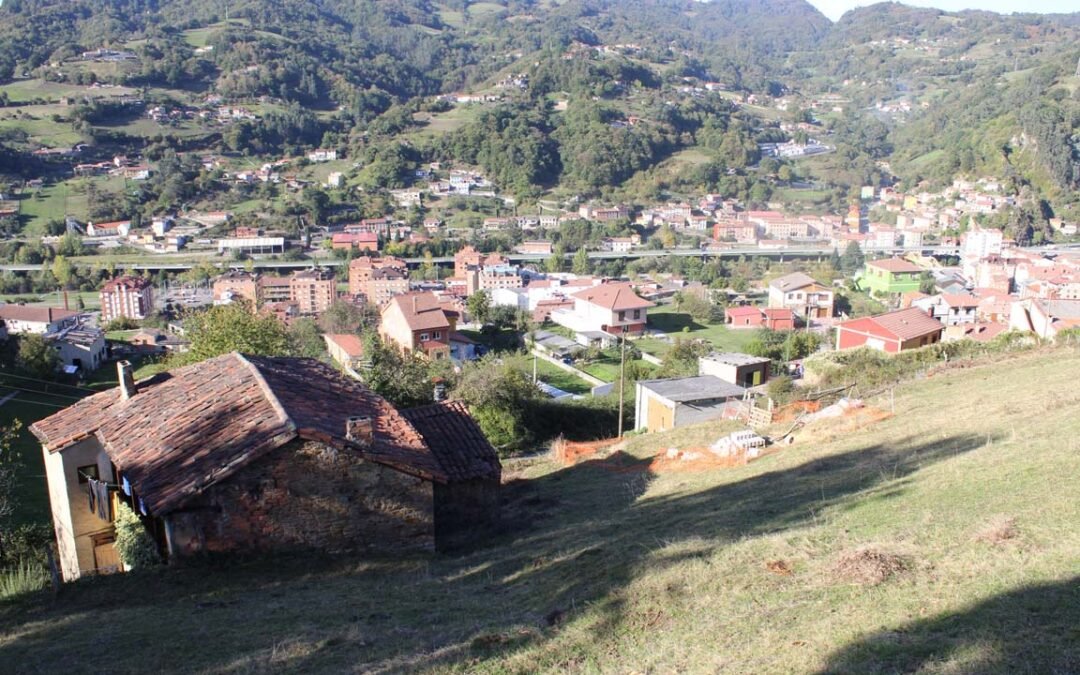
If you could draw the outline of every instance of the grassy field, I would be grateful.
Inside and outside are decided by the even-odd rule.
[[[0,378],[0,400],[14,393],[14,397],[0,405],[0,426],[9,427],[16,419],[23,425],[14,444],[19,454],[20,468],[15,488],[18,509],[15,514],[15,524],[23,524],[48,522],[50,517],[47,493],[45,489],[44,470],[40,443],[29,431],[30,424],[74,403],[89,392],[57,384],[49,385],[46,391],[42,391],[43,383],[3,374]]]
[[[121,86],[95,87],[65,83],[48,82],[38,79],[26,79],[16,81],[0,86],[0,93],[6,93],[10,102],[17,103],[39,99],[56,102],[65,97],[88,97],[92,98],[129,95],[136,90]]]
[[[606,382],[614,382],[619,378],[620,370],[620,355],[618,349],[612,348],[604,352],[601,358],[581,368],[585,372]],[[653,365],[641,360],[627,359],[627,367],[634,365],[641,372],[647,373],[655,369]]]
[[[182,672],[445,672],[1018,673],[1075,672],[1080,664],[1080,482],[1080,420],[1073,381],[1080,368],[1080,353],[1019,356],[978,367],[960,368],[896,388],[895,416],[862,426],[826,422],[798,433],[795,444],[746,466],[697,472],[653,470],[653,455],[667,447],[699,446],[724,432],[720,425],[633,438],[618,456],[564,467],[543,458],[514,462],[505,469],[507,533],[489,547],[461,555],[362,560],[353,557],[285,558],[197,564],[81,581],[65,588],[56,602],[45,592],[0,604],[0,660],[16,671],[81,672],[99,669],[103,652],[112,670]],[[1046,391],[1060,392],[1049,408]]]
[[[47,147],[69,147],[81,141],[81,136],[73,130],[70,122],[66,120],[67,107],[56,104],[48,105],[33,105],[7,109],[0,109],[0,132],[6,133],[15,132],[25,133],[30,142]],[[57,115],[61,121],[54,120],[52,115]]]
[[[536,359],[536,370],[538,379],[550,385],[572,394],[586,395],[591,392],[592,386],[580,378],[542,359]],[[511,358],[511,363],[516,367],[531,376],[533,369],[533,357],[526,355],[520,355]]]
[[[754,331],[731,330],[721,324],[711,325],[698,323],[689,314],[676,311],[673,305],[661,305],[648,311],[648,324],[650,328],[662,331],[674,339],[705,339],[712,343],[718,351],[742,351],[747,343],[754,338]],[[632,343],[641,351],[661,357],[672,345],[668,342],[655,338],[643,338]]]

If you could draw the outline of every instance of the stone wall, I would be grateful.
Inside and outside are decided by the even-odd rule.
[[[499,524],[500,504],[500,485],[498,479],[477,479],[452,483],[448,485],[436,484],[434,490],[436,532],[436,546],[441,551],[452,551],[471,547],[491,536]]]
[[[209,489],[181,512],[167,515],[173,555],[184,556],[204,552],[314,549],[331,552],[348,550],[391,552],[434,548],[433,488],[430,483],[360,458],[356,455],[319,444],[296,440],[276,450]]]

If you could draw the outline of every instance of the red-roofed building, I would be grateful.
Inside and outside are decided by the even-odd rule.
[[[837,325],[837,350],[851,349],[865,346],[891,353],[896,353],[934,344],[941,340],[945,326],[922,310],[914,307],[874,316],[850,320]]]
[[[30,426],[42,445],[60,567],[67,582],[85,575],[120,570],[113,521],[120,502],[140,513],[148,533],[170,560],[211,553],[312,550],[391,553],[456,547],[497,520],[501,469],[498,457],[462,404],[449,402],[401,412],[358,382],[316,359],[244,356],[234,352],[135,382],[129,364],[121,362],[120,386],[94,395]]]
[[[338,363],[344,367],[351,370],[356,368],[364,352],[362,341],[359,336],[351,334],[323,334],[326,343],[329,355]]]
[[[122,276],[107,282],[102,288],[99,294],[101,305],[101,314],[102,322],[106,323],[122,317],[134,320],[144,320],[153,312],[153,287],[151,282],[143,277],[127,276]]]
[[[404,352],[418,351],[433,359],[450,358],[450,334],[455,328],[438,298],[431,292],[414,292],[393,297],[382,309],[379,333],[386,342],[395,345]]]
[[[350,249],[350,248],[375,252],[379,250],[379,242],[378,235],[372,232],[347,233],[342,232],[332,234],[332,247],[335,249]]]
[[[795,315],[790,309],[777,308],[765,309],[753,306],[728,307],[725,311],[726,325],[732,329],[746,329],[767,328],[773,330],[793,330],[795,326]]]
[[[610,335],[620,335],[625,334],[638,335],[645,331],[647,319],[647,309],[654,306],[652,302],[639,297],[629,283],[610,283],[596,285],[577,292],[571,296],[574,301],[574,311],[558,310],[551,313],[551,320],[579,333],[606,333]]]

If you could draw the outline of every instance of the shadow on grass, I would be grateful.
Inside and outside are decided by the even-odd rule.
[[[1080,577],[1073,577],[1062,582],[1037,585],[992,597],[965,610],[917,621],[892,630],[885,630],[847,646],[833,655],[823,673],[891,673],[920,671],[927,669],[963,673],[1078,673],[1080,667]]]
[[[597,642],[641,623],[642,617],[628,615],[619,593],[645,570],[654,572],[750,536],[784,531],[813,524],[818,512],[863,496],[893,495],[904,488],[907,477],[926,466],[986,445],[987,435],[958,435],[934,441],[911,437],[808,461],[795,467],[766,472],[701,491],[649,497],[649,460],[625,455],[580,463],[537,479],[509,481],[504,491],[505,534],[485,548],[462,556],[363,561],[346,558],[281,558],[229,565],[178,568],[73,583],[54,605],[35,597],[0,606],[0,632],[17,636],[0,642],[0,662],[28,671],[78,671],[99,654],[109,654],[113,669],[186,670],[394,671],[431,668],[464,669],[547,641],[563,623],[588,606],[600,617],[592,629]],[[858,651],[837,655],[838,668],[860,657]],[[998,614],[988,613],[986,630],[995,631]],[[667,549],[681,542],[691,544],[683,550]],[[967,640],[965,630],[954,639]]]
[[[648,318],[649,327],[657,329],[666,333],[680,333],[685,329],[692,331],[704,330],[706,326],[695,321],[691,315],[687,313],[664,313],[660,314],[651,314]]]

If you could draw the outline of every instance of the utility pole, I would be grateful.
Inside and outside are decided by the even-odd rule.
[[[624,426],[624,401],[625,379],[625,351],[627,327],[622,325],[620,368],[619,405],[618,426],[618,437],[622,438]]]

